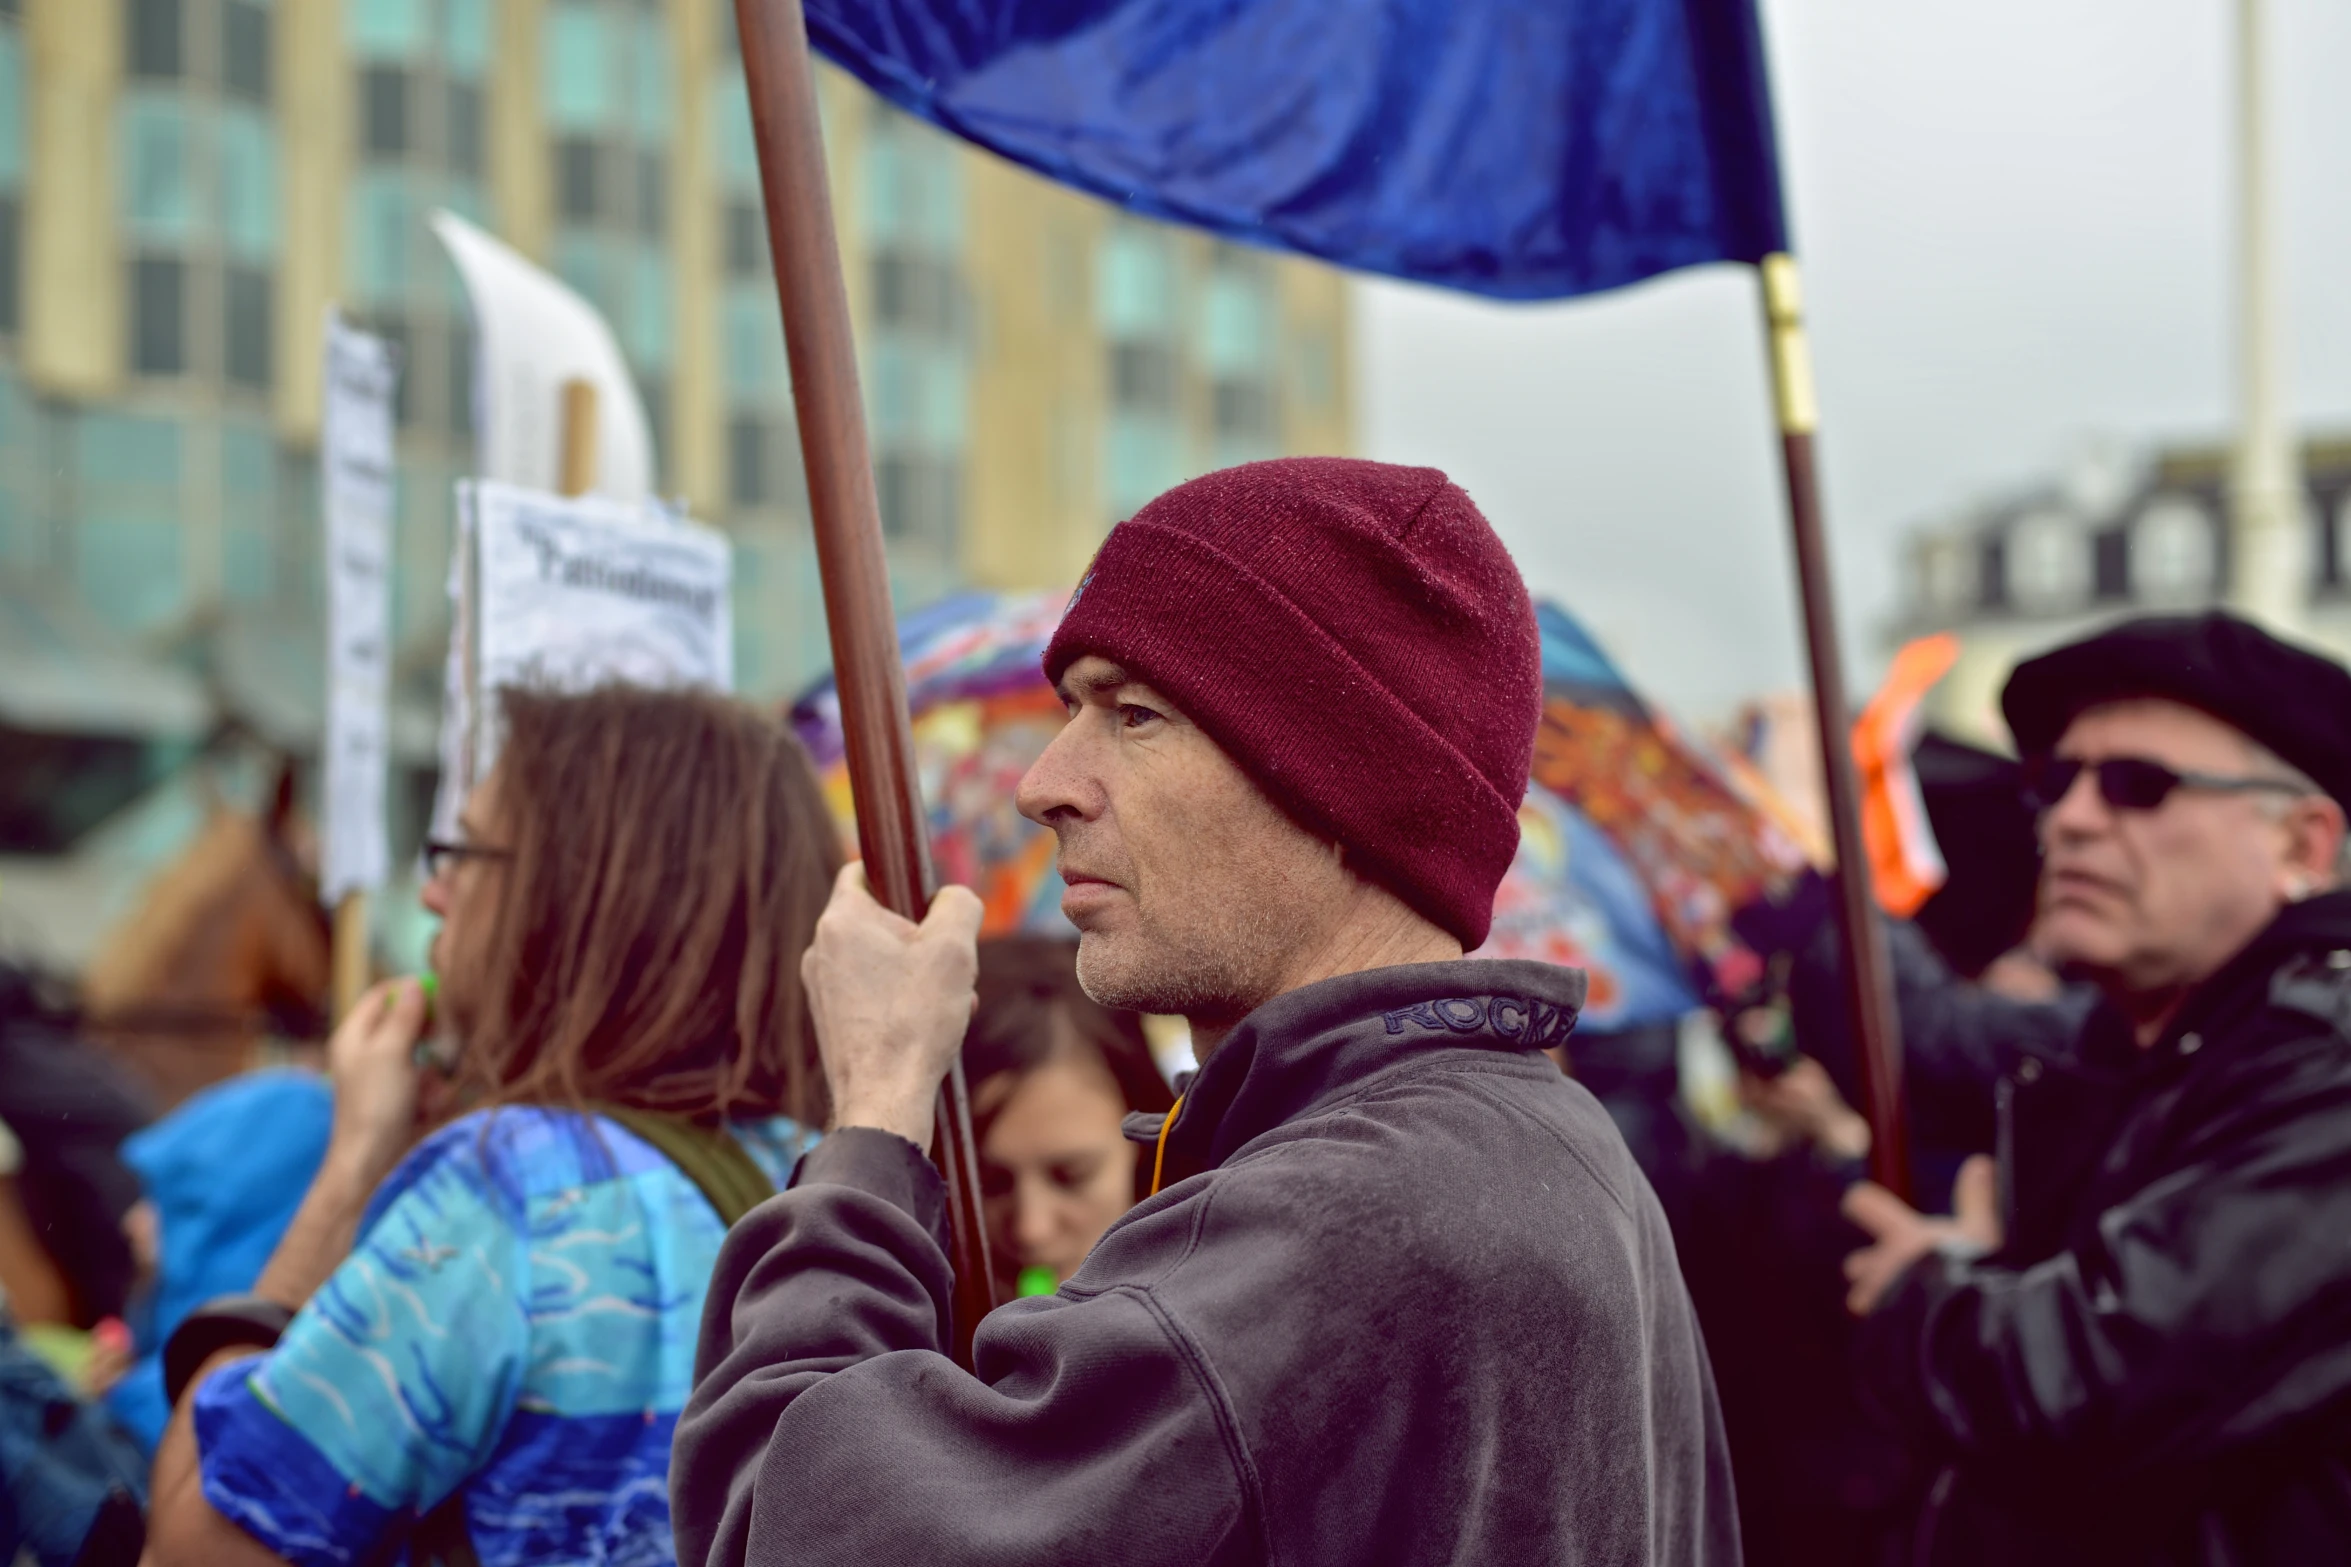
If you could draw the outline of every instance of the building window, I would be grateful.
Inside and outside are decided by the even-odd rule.
[[[939,134],[875,99],[871,125],[863,155],[860,184],[864,203],[864,227],[875,250],[951,255],[960,253],[963,234],[963,193],[961,171],[953,147]]]
[[[1204,291],[1201,322],[1201,362],[1213,378],[1224,379],[1261,377],[1267,372],[1274,338],[1274,311],[1266,265],[1257,259],[1221,250]]]
[[[0,16],[0,186],[12,191],[22,186],[26,132],[24,120],[24,69],[22,37],[19,23],[10,16]]]
[[[412,58],[424,52],[427,45],[427,8],[423,0],[346,0],[344,28],[355,53],[368,58],[397,59]]]
[[[231,267],[227,270],[224,318],[226,375],[232,383],[266,390],[271,381],[271,290],[269,273],[258,268]]]
[[[20,299],[21,295],[20,255],[21,237],[20,205],[16,194],[0,195],[0,333],[15,334],[21,327]]]
[[[2126,527],[2114,527],[2101,530],[2093,536],[2093,597],[2100,602],[2113,602],[2128,599],[2130,590],[2129,565],[2129,535]]]
[[[1168,419],[1114,411],[1107,430],[1106,488],[1114,513],[1122,520],[1187,476],[1182,428]]]
[[[1113,226],[1101,248],[1096,291],[1098,324],[1106,336],[1117,339],[1173,337],[1176,297],[1176,269],[1167,236],[1136,221],[1122,221]]]
[[[1991,533],[1978,542],[1976,602],[1979,608],[1993,611],[2005,609],[2009,604],[2008,559],[2008,541],[2004,533]]]
[[[550,123],[566,131],[592,131],[602,128],[612,119],[614,88],[612,63],[608,53],[607,18],[592,0],[559,0],[545,11],[542,96]]]
[[[729,275],[737,277],[763,276],[768,271],[763,210],[757,203],[737,200],[728,204],[726,211],[726,255]]]
[[[126,23],[129,75],[154,79],[176,79],[184,73],[183,0],[128,0]]]
[[[472,83],[452,80],[447,87],[448,135],[448,165],[452,172],[478,178],[484,170],[484,108],[482,90]]]
[[[642,150],[636,154],[636,191],[635,214],[638,233],[644,238],[657,243],[665,240],[667,235],[667,173],[665,156],[658,151]]]
[[[475,365],[475,342],[471,328],[454,327],[448,341],[447,370],[447,408],[449,434],[461,440],[470,439],[474,433]]]
[[[92,411],[75,420],[78,476],[84,484],[141,486],[169,492],[181,482],[181,428],[169,420]]]
[[[449,68],[470,75],[478,75],[487,68],[491,31],[490,10],[493,0],[443,0],[444,58]]]
[[[498,11],[493,0],[339,0],[351,57],[348,93],[358,101],[357,162],[342,200],[347,235],[343,270],[350,303],[401,352],[394,416],[422,473],[435,473],[444,455],[454,458],[474,433],[473,366],[461,284],[425,219],[438,206],[478,223],[490,205],[484,185],[492,103],[483,79]],[[395,573],[395,605],[404,633],[426,627],[438,596],[423,584],[437,571],[427,552],[403,559]],[[440,500],[404,501],[432,537],[439,537],[447,519]]]
[[[220,233],[227,249],[239,260],[260,263],[272,258],[279,247],[276,138],[265,116],[246,107],[224,109],[217,123],[216,155]]]
[[[772,290],[750,283],[739,283],[729,288],[722,313],[728,389],[732,402],[768,407],[787,395],[788,372],[777,298]]]
[[[869,251],[870,295],[875,328],[866,358],[879,504],[886,538],[915,549],[933,566],[950,561],[960,521],[961,458],[968,439],[969,370],[962,338],[962,170],[949,140],[877,101],[859,173]]]
[[[556,148],[560,217],[569,222],[593,223],[598,214],[597,144],[585,137],[566,137],[559,141]]]
[[[1132,219],[1114,222],[1097,253],[1094,295],[1097,326],[1109,344],[1111,406],[1102,468],[1105,494],[1115,518],[1125,518],[1158,494],[1184,478],[1190,466],[1185,421],[1179,274],[1173,242],[1167,232]]]
[[[352,192],[350,274],[359,300],[372,305],[392,303],[407,289],[410,275],[409,254],[418,214],[400,172],[389,170],[369,170],[361,173]]]
[[[2331,497],[2315,496],[2310,515],[2315,531],[2313,555],[2316,563],[2316,582],[2321,588],[2338,589],[2344,585],[2346,560],[2342,532],[2342,521],[2351,518],[2351,488]]]
[[[1306,406],[1318,413],[1327,413],[1335,405],[1338,377],[1336,366],[1337,356],[1331,332],[1320,327],[1309,327],[1302,332],[1296,344],[1296,386]]]
[[[2042,512],[2026,516],[2014,524],[2009,535],[2008,560],[2012,598],[2039,610],[2079,603],[2088,585],[2089,561],[2083,534],[2074,519],[2062,513]]]
[[[122,200],[128,227],[142,240],[175,243],[188,239],[195,225],[196,205],[189,165],[189,143],[193,140],[188,113],[176,94],[145,92],[127,95],[121,105]]]
[[[417,380],[415,352],[418,336],[403,316],[378,314],[366,323],[367,329],[382,338],[391,346],[394,362],[399,370],[394,387],[394,418],[400,428],[407,429],[414,425]]]
[[[756,508],[766,501],[766,490],[763,482],[762,449],[764,433],[761,421],[754,417],[737,415],[728,422],[729,504],[739,508]]]
[[[960,276],[953,262],[936,257],[890,251],[875,255],[872,266],[875,314],[880,325],[907,329],[939,339],[951,339],[956,335],[959,313]]]
[[[184,546],[183,427],[172,420],[119,415],[92,408],[72,419],[73,463],[79,515],[73,541],[81,599],[102,619],[127,631],[146,631],[168,624],[184,609],[186,583],[181,552]]]
[[[185,291],[186,265],[178,258],[142,257],[132,263],[132,369],[141,374],[176,375],[187,369]]]
[[[1262,381],[1241,380],[1217,382],[1213,390],[1213,429],[1219,442],[1271,444],[1275,431],[1275,409],[1271,388]]]
[[[408,96],[408,72],[399,66],[377,64],[364,67],[362,74],[363,148],[369,157],[396,159],[409,149]]]
[[[1120,410],[1173,414],[1179,403],[1179,363],[1173,347],[1162,343],[1124,342],[1112,346],[1112,401]]]
[[[670,219],[667,146],[672,114],[668,6],[640,0],[548,0],[540,33],[540,71],[558,224],[551,247],[557,271],[608,318],[641,391],[662,379],[670,365],[674,303],[668,253]]]
[[[1973,575],[1974,561],[1967,547],[1962,541],[1946,537],[1929,538],[1918,547],[1919,582],[1925,605],[1935,612],[1946,614],[1963,610],[1975,600],[1977,587]]]
[[[271,547],[276,505],[277,452],[266,428],[227,423],[220,430],[221,479],[224,494],[222,588],[230,599],[251,602],[267,599],[275,583]]]
[[[876,462],[877,496],[886,539],[944,549],[956,536],[960,469],[952,459],[912,454],[885,455]]]
[[[758,167],[742,73],[730,55],[722,59],[709,84],[709,146],[714,158],[716,202],[726,278],[716,325],[725,375],[727,506],[741,512],[800,513],[804,506],[798,447],[793,433],[788,366],[775,293],[771,284]],[[880,389],[871,360],[888,334],[864,333],[859,343],[869,414]],[[732,38],[731,0],[701,0],[718,6],[721,44]],[[877,460],[890,449],[877,420],[870,426]]]
[[[2204,507],[2185,497],[2176,495],[2155,499],[2135,520],[2131,558],[2133,595],[2144,601],[2161,604],[2199,603],[2215,588],[2218,544],[2213,518]]]
[[[658,470],[660,454],[669,441],[669,396],[666,381],[640,374],[636,379],[639,397],[652,450],[650,458]]]
[[[1220,246],[1202,298],[1198,355],[1211,380],[1213,458],[1219,467],[1272,456],[1280,450],[1277,381],[1278,314],[1271,269],[1263,259]]]
[[[6,19],[0,19],[0,334],[15,333],[20,327],[21,198],[24,172],[24,81],[21,34],[16,19],[17,7],[12,0],[3,7]]]
[[[231,94],[258,104],[267,102],[270,95],[270,33],[268,12],[251,0],[223,0],[222,23],[222,81]]]

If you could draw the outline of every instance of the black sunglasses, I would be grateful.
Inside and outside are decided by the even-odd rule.
[[[515,855],[511,849],[427,837],[423,844],[420,853],[428,878],[436,878],[445,874],[456,864],[469,859],[488,860],[511,860]]]
[[[2076,758],[2041,756],[2028,759],[2025,765],[2025,793],[2028,804],[2038,813],[2053,809],[2069,792],[2085,768],[2094,772],[2099,794],[2107,805],[2119,810],[2153,811],[2180,788],[2221,793],[2271,792],[2297,796],[2310,792],[2300,784],[2273,777],[2235,777],[2178,771],[2149,759],[2118,756],[2091,762]]]

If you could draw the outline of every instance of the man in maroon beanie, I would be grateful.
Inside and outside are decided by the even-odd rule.
[[[1020,786],[1021,810],[1056,831],[1084,987],[1105,1004],[1187,1016],[1204,1063],[1171,1114],[1131,1127],[1158,1179],[1056,1294],[1006,1305],[978,1327],[973,1375],[945,1357],[951,1288],[930,1107],[971,1011],[978,901],[948,888],[919,927],[887,913],[846,872],[804,965],[838,1123],[778,1195],[736,1225],[717,1266],[671,1480],[681,1563],[1734,1563],[1739,1555],[1730,1479],[1710,1374],[1659,1206],[1599,1106],[1540,1053],[1565,1039],[1584,995],[1582,974],[1532,963],[1471,960],[1514,847],[1540,701],[1538,633],[1516,568],[1470,499],[1439,472],[1338,459],[1289,459],[1213,473],[1162,495],[1106,541],[1045,656],[1071,718]]]

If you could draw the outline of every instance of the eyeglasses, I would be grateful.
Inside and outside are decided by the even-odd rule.
[[[504,861],[515,857],[512,849],[428,837],[422,845],[421,855],[428,878],[438,878],[446,874],[457,864],[469,860]]]
[[[2108,806],[2118,810],[2151,811],[2160,807],[2176,789],[2236,794],[2265,792],[2299,796],[2310,792],[2300,784],[2273,777],[2216,775],[2178,771],[2152,760],[2133,757],[2111,757],[2092,762],[2076,758],[2041,756],[2026,760],[2025,796],[2028,803],[2036,812],[2048,812],[2064,799],[2085,768],[2094,773],[2099,794]]]

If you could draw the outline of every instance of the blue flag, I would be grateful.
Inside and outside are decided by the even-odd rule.
[[[1603,290],[1697,263],[1754,260],[1787,247],[1763,51],[1753,0],[804,0],[813,45],[906,110],[1055,179],[1148,215],[1359,269],[1505,298],[1559,297]]]

